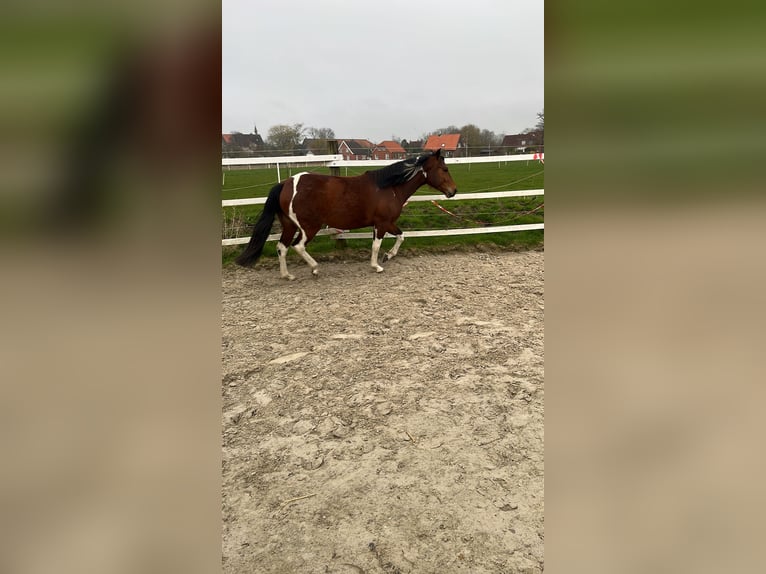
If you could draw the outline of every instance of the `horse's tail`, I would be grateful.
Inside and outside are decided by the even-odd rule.
[[[252,265],[261,255],[275,216],[281,212],[279,197],[283,187],[283,182],[274,186],[271,190],[265,203],[263,211],[255,225],[251,239],[243,252],[235,260],[237,264],[244,266]]]

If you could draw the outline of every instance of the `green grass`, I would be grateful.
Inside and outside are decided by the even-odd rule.
[[[397,223],[404,232],[427,229],[440,229],[536,223],[544,221],[544,207],[528,214],[543,203],[543,196],[464,201],[438,201],[440,205],[455,215],[445,213],[429,202],[410,202],[405,208]],[[515,161],[515,162],[451,165],[449,169],[461,196],[476,192],[533,189],[544,189],[544,166],[536,161]],[[532,231],[437,237],[406,238],[400,251],[404,256],[408,252],[473,248],[535,249],[543,247],[544,231]],[[264,197],[277,182],[276,168],[255,168],[223,171],[222,199]],[[355,258],[369,252],[373,232],[368,228],[370,239],[337,241],[327,236],[316,237],[310,244],[311,255],[319,259],[343,255]],[[250,235],[253,224],[262,210],[262,205],[223,208],[224,237],[241,237]],[[280,175],[284,179],[295,173],[308,170],[320,173],[329,173],[329,168],[281,167]],[[241,251],[242,245],[223,249],[223,262],[228,263]],[[341,168],[341,175],[359,175],[371,167]],[[264,258],[276,256],[275,242],[268,242],[264,250]],[[424,186],[418,191],[418,195],[439,194],[430,187]],[[388,249],[394,239],[385,239],[383,249]]]

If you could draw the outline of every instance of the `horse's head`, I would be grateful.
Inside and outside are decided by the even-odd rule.
[[[457,188],[449,173],[448,169],[439,149],[431,155],[427,156],[421,168],[426,178],[426,183],[435,189],[441,192],[447,197],[453,197],[457,192]]]

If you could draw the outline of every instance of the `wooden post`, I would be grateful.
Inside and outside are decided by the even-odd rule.
[[[329,139],[326,141],[327,151],[328,154],[339,154],[338,140],[334,139]],[[348,246],[345,239],[335,239],[335,245],[336,249],[344,249]],[[340,167],[330,167],[330,175],[335,176],[340,176]]]
[[[326,143],[327,145],[327,154],[338,154],[338,140],[334,139],[328,139]],[[336,176],[340,176],[340,167],[330,167],[330,175]]]

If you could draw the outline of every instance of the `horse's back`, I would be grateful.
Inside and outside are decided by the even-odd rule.
[[[300,219],[318,224],[348,229],[370,225],[372,215],[375,209],[374,200],[374,190],[364,177],[343,177],[307,172],[291,177],[290,193],[294,211]]]

